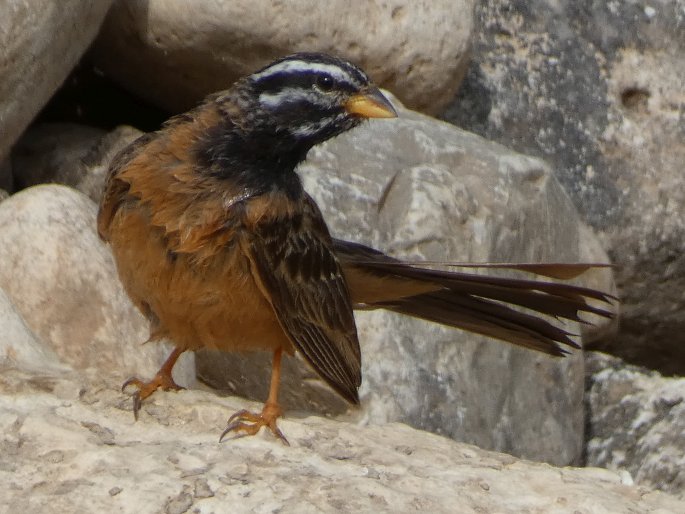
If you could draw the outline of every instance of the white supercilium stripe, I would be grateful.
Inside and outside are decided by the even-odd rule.
[[[274,93],[262,93],[259,97],[260,103],[266,106],[273,107],[289,101],[306,100],[311,104],[322,104],[322,100],[321,95],[317,94],[315,91],[298,88],[287,88]]]
[[[295,71],[307,72],[305,71],[327,73],[332,77],[339,80],[353,83],[357,82],[351,75],[340,67],[335,65],[297,60],[287,60],[271,66],[264,70],[253,75],[252,78],[257,81],[270,76],[283,72],[291,72]]]

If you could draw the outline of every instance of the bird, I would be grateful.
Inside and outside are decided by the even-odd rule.
[[[146,382],[133,376],[121,388],[134,387],[133,409],[136,420],[143,401],[157,390],[180,390],[170,374],[181,353],[205,348],[229,352],[265,351],[273,354],[269,394],[260,413],[241,410],[231,416],[220,438],[254,435],[264,428],[288,445],[276,421],[284,414],[278,399],[282,355],[298,353],[335,392],[352,404],[358,404],[362,360],[353,309],[384,309],[481,334],[558,357],[577,346],[571,334],[544,316],[581,322],[583,312],[611,318],[612,295],[592,289],[546,280],[498,277],[398,260],[364,244],[333,238],[314,199],[305,191],[297,170],[311,148],[358,126],[366,120],[398,117],[391,103],[362,69],[344,59],[327,54],[310,52],[285,56],[234,83],[229,89],[209,96],[191,111],[170,118],[160,129],[143,135],[115,156],[111,163],[98,210],[97,227],[101,239],[110,245],[123,288],[150,324],[150,341],[168,339],[175,347],[154,378]],[[553,278],[572,278],[595,264],[521,264],[489,265],[526,271]]]

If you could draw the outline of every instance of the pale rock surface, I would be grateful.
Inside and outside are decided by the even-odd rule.
[[[94,39],[111,4],[111,0],[13,0],[0,2],[0,102],[0,162],[3,161],[12,145],[64,80]]]
[[[198,3],[185,0],[118,0],[114,5],[95,44],[93,56],[97,66],[130,90],[150,102],[176,112],[186,110],[207,94],[227,88],[238,78],[251,73],[278,57],[298,51],[322,51],[341,55],[359,64],[380,84],[393,91],[409,105],[417,109],[435,112],[452,98],[466,69],[473,22],[473,0],[353,2],[346,0],[329,0],[324,5],[317,0],[274,1],[270,0],[222,0]]]
[[[63,362],[77,369],[94,367],[108,373],[116,372],[123,380],[134,373],[150,378],[157,370],[169,350],[162,345],[140,345],[149,336],[148,324],[127,297],[118,279],[110,251],[98,238],[95,227],[96,205],[83,194],[64,186],[46,185],[28,188],[0,203],[0,285],[23,318],[26,325],[36,337],[51,348]],[[194,377],[192,355],[188,355],[175,369],[180,383],[192,384]]]
[[[588,392],[586,401],[588,406],[587,465],[628,470],[638,483],[668,492],[685,500],[685,378],[665,378],[655,372],[633,366],[628,366],[619,359],[598,353],[590,353],[588,360]]]
[[[457,98],[443,116],[459,126],[524,153],[541,157],[550,163],[586,221],[595,228],[615,265],[623,312],[619,337],[602,341],[597,348],[667,374],[685,374],[685,214],[685,188],[682,183],[685,152],[685,0],[662,0],[651,2],[578,2],[574,0],[487,0],[476,4],[473,58]]]
[[[0,514],[19,512],[89,514],[93,512],[150,513],[289,512],[383,512],[581,514],[611,514],[619,512],[666,514],[685,512],[685,503],[661,492],[631,485],[630,475],[601,469],[557,468],[479,449],[397,424],[361,427],[316,416],[290,416],[279,423],[293,446],[287,447],[267,434],[219,443],[218,437],[231,413],[240,407],[257,408],[237,398],[222,398],[211,392],[191,391],[160,393],[144,404],[139,422],[135,422],[114,381],[82,375],[35,375],[4,368],[0,372]]]
[[[0,287],[0,364],[34,370],[42,372],[63,368],[56,354],[47,346],[35,337],[25,323],[4,291]]]
[[[101,129],[73,123],[45,123],[29,128],[12,150],[12,161],[15,181],[17,188],[24,188],[43,183],[57,183],[70,186],[84,193],[97,203],[99,202],[110,162],[118,152],[141,135],[141,131],[129,126],[121,126],[110,132]]]
[[[430,261],[607,262],[595,237],[580,221],[569,199],[543,162],[515,153],[446,124],[399,107],[400,119],[370,123],[313,150],[299,170],[306,187],[319,203],[334,235],[368,244],[401,257]],[[558,464],[579,463],[583,441],[583,359],[579,351],[565,359],[556,359],[479,336],[380,311],[357,313],[363,365],[362,408],[354,414],[367,423],[402,422],[486,448]],[[211,385],[259,400],[266,399],[270,366],[270,355],[198,354],[198,376]],[[336,414],[347,406],[316,379],[314,373],[297,361],[287,359],[283,379],[283,402],[286,408],[307,409]],[[611,274],[606,270],[588,278],[590,286],[612,291]]]

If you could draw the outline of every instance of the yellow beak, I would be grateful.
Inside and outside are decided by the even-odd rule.
[[[372,87],[351,97],[345,104],[345,109],[348,113],[367,118],[394,118],[398,116],[396,111],[386,97],[376,88]]]

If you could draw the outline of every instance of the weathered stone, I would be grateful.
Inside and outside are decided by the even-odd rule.
[[[682,84],[685,80],[685,5],[683,0],[666,0],[647,4],[639,2],[584,2],[549,0],[495,0],[476,4],[477,27],[472,63],[456,100],[443,116],[452,122],[522,152],[547,159],[584,217],[596,229],[616,266],[623,311],[620,335],[597,346],[631,361],[669,373],[685,373],[685,239],[685,189],[682,185],[682,164],[685,160],[685,101]]]
[[[112,1],[110,0],[15,0],[0,2],[0,113],[0,163],[4,158],[13,144],[63,81],[93,40]]]
[[[70,186],[89,196],[94,202],[99,202],[109,165],[116,153],[141,135],[140,131],[128,126],[122,126],[110,132],[87,126],[69,123],[44,123],[28,130],[12,151],[12,159],[16,185],[19,189],[43,183],[57,183]]]
[[[513,152],[446,124],[398,107],[400,119],[369,124],[313,150],[300,170],[306,187],[321,206],[334,235],[362,242],[402,257],[435,261],[573,262],[606,260],[595,238],[579,220],[571,202],[543,162]],[[362,408],[352,414],[369,423],[400,421],[463,441],[529,458],[564,464],[578,462],[583,448],[583,358],[578,354],[559,360],[474,335],[385,312],[359,312],[357,316],[363,359]],[[217,355],[213,353],[198,356],[198,375],[209,384],[263,401],[269,376],[269,356]],[[297,361],[289,361],[284,375],[283,399],[287,408],[319,409],[336,414],[346,407],[303,366],[293,371]],[[608,291],[612,287],[609,272],[597,272],[592,285]]]
[[[225,0],[203,3],[201,8],[185,0],[118,0],[113,6],[94,48],[94,59],[98,67],[135,93],[153,103],[174,111],[186,110],[208,93],[228,88],[237,78],[249,74],[277,57],[297,51],[322,51],[339,54],[363,66],[377,82],[393,91],[409,105],[418,109],[435,112],[452,98],[466,67],[472,25],[473,0],[357,2],[353,5],[346,0],[327,1],[324,9],[318,0],[279,1]]]
[[[4,291],[0,287],[0,325],[2,332],[0,339],[0,364],[41,371],[49,370],[60,367],[59,360],[52,350],[46,345],[37,339],[27,326]]]
[[[218,443],[218,436],[230,414],[240,407],[258,408],[236,398],[221,398],[210,392],[192,391],[158,393],[145,403],[138,423],[121,407],[121,394],[113,382],[76,375],[32,375],[5,368],[0,373],[0,430],[3,435],[0,456],[0,502],[10,512],[85,514],[95,512],[145,513],[150,512],[318,512],[493,512],[502,513],[541,512],[561,514],[619,512],[667,514],[685,511],[685,503],[667,494],[632,485],[629,474],[599,469],[556,468],[482,450],[397,424],[372,427],[361,427],[316,416],[284,418],[280,424],[292,446],[288,447],[266,434]]]
[[[590,353],[587,362],[588,381],[587,402],[588,422],[587,465],[617,469],[627,469],[639,484],[665,491],[685,499],[685,379],[667,379],[657,373],[633,366],[627,366],[620,359],[597,353]]]
[[[61,360],[78,369],[94,367],[109,373],[115,372],[123,378],[135,373],[145,377],[154,374],[168,352],[163,345],[140,345],[148,336],[148,324],[130,302],[118,280],[110,251],[98,238],[95,228],[96,206],[89,198],[65,186],[46,185],[33,187],[17,193],[0,205],[0,287],[5,291],[33,334],[51,347]],[[176,368],[180,382],[192,383],[194,362],[190,356]]]

